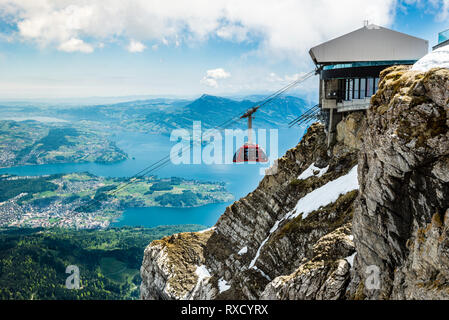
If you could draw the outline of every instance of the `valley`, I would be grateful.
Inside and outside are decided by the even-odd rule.
[[[254,99],[238,101],[219,97],[204,96],[194,101],[162,99],[126,102],[112,105],[78,106],[52,106],[48,105],[2,106],[0,112],[0,299],[138,299],[141,281],[139,270],[144,249],[151,241],[182,232],[196,232],[213,226],[228,205],[257,187],[261,177],[261,165],[172,165],[160,168],[155,174],[140,178],[126,187],[117,189],[140,170],[157,161],[170,152],[173,142],[168,139],[173,128],[192,128],[192,121],[201,121],[204,128],[212,127],[254,103]],[[262,113],[254,122],[261,128],[280,128],[279,148],[281,153],[293,146],[304,132],[303,128],[286,129],[286,119],[280,119],[276,114]],[[292,120],[307,105],[300,98],[288,97],[282,100],[274,107],[285,109],[284,116]],[[81,290],[67,290],[65,267],[75,265],[80,268]],[[246,124],[243,120],[233,126],[244,129]]]
[[[115,219],[119,218],[126,208],[147,207],[171,207],[182,208],[202,206],[208,204],[232,201],[233,197],[225,188],[224,183],[204,182],[179,178],[160,179],[154,176],[136,179],[133,184],[126,185],[127,180],[123,178],[110,178],[100,177],[87,173],[73,173],[69,174],[58,174],[34,177],[22,177],[7,175],[0,175],[0,227],[25,227],[36,228],[41,227],[50,228],[54,227],[84,229],[107,228]]]
[[[162,178],[152,177],[144,178],[110,196],[106,194],[141,169],[159,160],[164,155],[169,153],[173,143],[167,137],[173,128],[191,129],[193,121],[201,121],[203,128],[209,128],[253,105],[261,97],[250,97],[237,100],[205,95],[195,100],[157,99],[132,101],[106,105],[85,105],[5,104],[0,112],[0,189],[5,191],[0,200],[0,226],[31,227],[55,227],[89,229],[96,228],[106,228],[119,218],[127,226],[121,215],[129,209],[136,208],[146,209],[138,215],[145,218],[145,225],[156,226],[160,223],[172,225],[180,221],[184,223],[213,224],[222,210],[236,197],[243,196],[260,181],[259,166],[223,166],[191,165],[171,166],[157,171]],[[260,128],[281,128],[281,151],[285,151],[297,142],[295,137],[302,136],[302,130],[296,130],[287,136],[283,131],[289,119],[293,119],[307,108],[306,100],[288,96],[279,99],[257,117],[254,122]],[[175,208],[173,218],[167,219],[156,219],[156,224],[149,220],[149,214],[154,215],[152,208]],[[193,220],[185,220],[177,209],[202,207],[211,204],[221,204],[206,216],[203,208],[189,213]],[[243,121],[233,125],[242,128],[247,124]],[[208,219],[198,219],[202,215]]]
[[[200,225],[173,226],[152,228],[113,228],[106,230],[73,230],[56,228],[54,229],[0,228],[0,300],[14,299],[22,300],[130,300],[139,298],[140,275],[139,270],[144,249],[149,242],[179,232],[191,232],[206,229]],[[81,290],[66,289],[65,283],[68,276],[65,272],[68,265],[77,265],[80,272]]]

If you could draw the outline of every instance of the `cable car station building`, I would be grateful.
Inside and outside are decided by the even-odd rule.
[[[309,53],[316,66],[320,76],[319,95],[319,103],[321,111],[321,118],[325,119],[328,137],[328,144],[332,144],[335,140],[336,126],[347,113],[368,109],[371,96],[377,91],[379,80],[379,75],[382,70],[393,65],[411,65],[428,53],[428,41],[375,25],[366,23],[364,27],[350,33],[324,43],[310,49]]]

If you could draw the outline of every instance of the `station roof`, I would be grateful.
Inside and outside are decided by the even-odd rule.
[[[404,61],[417,60],[427,54],[429,45],[428,41],[402,33],[372,24],[371,24],[352,32],[314,47],[308,52],[316,65],[326,65],[357,62],[380,61]]]

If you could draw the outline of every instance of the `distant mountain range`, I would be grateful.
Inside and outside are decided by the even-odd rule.
[[[16,108],[15,112],[25,113],[29,116],[45,115],[74,122],[86,120],[110,127],[120,127],[129,130],[168,134],[174,129],[179,128],[191,129],[194,121],[201,121],[204,129],[215,127],[230,119],[234,118],[255,105],[265,97],[261,96],[249,96],[239,100],[208,95],[204,95],[194,101],[166,98],[162,98],[146,100],[139,100],[110,104],[73,107],[75,106],[50,107]],[[254,128],[286,128],[289,122],[300,115],[314,104],[298,97],[286,96],[277,99],[265,105],[255,115]],[[242,120],[230,127],[246,128],[246,120]]]
[[[226,121],[240,115],[252,107],[256,105],[256,103],[247,99],[239,101],[225,98],[207,95],[203,95],[198,99],[174,112],[162,115],[161,118],[155,119],[153,113],[147,116],[148,121],[157,121],[164,124],[168,127],[185,127],[191,126],[193,121],[202,121],[204,127],[214,127],[221,124]],[[263,106],[255,115],[254,126],[256,127],[269,128],[286,127],[290,121],[302,114],[310,106],[304,99],[288,96],[279,98]],[[239,127],[246,126],[246,120],[241,119]]]

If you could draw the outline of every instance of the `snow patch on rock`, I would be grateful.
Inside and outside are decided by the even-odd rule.
[[[198,282],[199,282],[204,279],[211,276],[205,265],[200,265],[202,266],[198,266],[195,272],[198,277]]]
[[[230,289],[232,287],[222,278],[218,280],[219,293],[220,293],[224,292]]]
[[[254,258],[251,262],[249,266],[250,269],[254,267],[256,262],[260,255],[261,250],[268,240],[269,240],[270,236],[268,236],[261,244],[258,249],[256,254]],[[271,233],[270,234],[271,236]]]
[[[316,167],[315,164],[313,164],[307,168],[298,178],[300,180],[305,180],[313,176],[320,177],[322,177],[328,171],[329,167],[329,166],[326,167],[321,169],[321,168]],[[318,173],[316,174],[314,173],[318,171]]]
[[[336,201],[340,196],[352,191],[359,189],[357,170],[358,166],[355,166],[349,173],[330,182],[306,195],[298,201],[295,207],[289,215],[289,218],[296,218],[302,213],[305,219],[308,215],[308,214],[320,208]]]
[[[283,218],[275,223],[271,229],[268,236],[260,245],[255,256],[249,265],[249,269],[256,269],[255,264],[260,255],[262,249],[269,239],[272,234],[277,231],[281,223],[282,222],[287,219],[293,219],[303,212],[303,219],[307,217],[308,214],[322,207],[330,204],[336,201],[340,196],[352,191],[359,189],[358,178],[358,166],[356,166],[350,170],[349,173],[334,180],[329,182],[325,185],[313,191],[300,199],[294,209]]]
[[[413,66],[411,70],[415,71],[426,72],[433,68],[449,68],[449,45],[446,45],[431,52],[416,62]]]
[[[354,260],[356,253],[355,251],[355,253],[350,256],[349,256],[345,258],[350,265],[351,267],[352,268]]]

